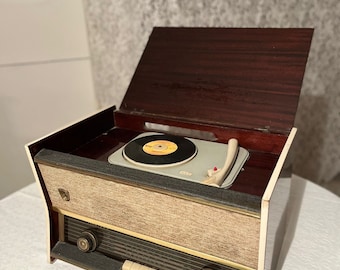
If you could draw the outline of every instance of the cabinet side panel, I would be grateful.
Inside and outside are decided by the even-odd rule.
[[[289,197],[290,183],[290,178],[282,178],[280,177],[276,185],[270,201],[269,203],[268,216],[267,234],[265,252],[265,269],[276,269],[277,264],[281,249],[282,244],[286,229],[286,214]]]
[[[24,146],[33,174],[41,192],[41,196],[43,197],[46,210],[47,234],[47,245],[49,261],[55,260],[50,255],[50,248],[59,240],[58,229],[58,214],[52,211],[52,207],[51,200],[48,193],[39,168],[37,164],[34,160],[35,155],[44,147],[48,147],[62,151],[68,152],[82,144],[108,129],[114,126],[113,112],[116,108],[112,106],[77,121],[62,128]]]
[[[276,256],[279,251],[282,241],[282,236],[284,231],[285,209],[288,201],[289,193],[284,187],[287,183],[284,179],[285,178],[279,179],[283,167],[297,131],[297,128],[292,128],[287,140],[272,174],[265,192],[262,199],[261,208],[261,221],[260,232],[259,253],[258,268],[259,270],[266,269],[272,269],[272,265],[275,264]]]

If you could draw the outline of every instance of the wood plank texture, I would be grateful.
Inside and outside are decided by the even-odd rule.
[[[151,239],[156,239],[203,253],[253,268],[257,266],[260,223],[261,219],[207,204],[203,204],[180,198],[116,182],[103,180],[99,178],[40,164],[39,167],[45,182],[53,207],[74,213],[125,229],[145,236]],[[58,191],[59,187],[67,190],[70,195],[70,201],[64,201]]]
[[[119,110],[135,114],[162,116],[175,119],[185,119],[193,122],[217,124],[226,126],[287,134],[293,124],[312,36],[313,29],[277,29],[263,28],[259,29],[213,28],[154,28],[126,94]]]

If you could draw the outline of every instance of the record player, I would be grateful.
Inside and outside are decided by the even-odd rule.
[[[209,184],[225,188],[229,187],[233,182],[242,168],[249,156],[249,152],[245,149],[237,146],[230,150],[232,143],[225,144],[170,135],[146,132],[140,135],[120,149],[111,154],[108,159],[109,163],[140,170],[148,171],[158,174],[198,183],[203,183],[220,173],[221,179],[214,184]],[[231,158],[227,158],[228,152]]]
[[[48,254],[50,261],[60,259],[87,269],[131,269],[190,270],[261,269],[273,267],[280,244],[280,233],[287,198],[278,200],[275,194],[280,194],[279,176],[295,135],[294,119],[313,32],[308,29],[168,28],[154,28],[119,110],[112,106],[27,145],[26,149],[35,175],[46,203],[48,226]]]

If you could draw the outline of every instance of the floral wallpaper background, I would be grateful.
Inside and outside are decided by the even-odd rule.
[[[290,161],[294,173],[318,183],[330,181],[340,175],[340,15],[340,0],[326,0],[322,1],[312,0],[288,0],[284,1],[264,0],[257,1],[203,0],[108,0],[96,1],[84,0],[86,14],[96,96],[100,107],[104,107],[113,104],[119,106],[128,86],[153,27],[160,26],[225,27],[306,27],[315,29],[311,48],[295,122],[298,132]]]

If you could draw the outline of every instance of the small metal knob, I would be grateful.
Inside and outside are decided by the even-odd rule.
[[[94,233],[90,231],[83,231],[81,235],[77,240],[77,246],[80,251],[85,252],[91,252],[95,250],[97,246],[97,239]]]

